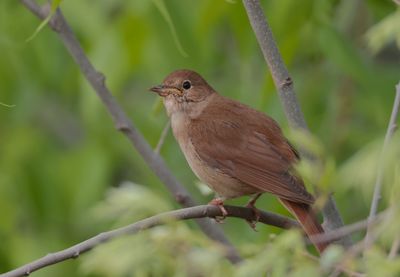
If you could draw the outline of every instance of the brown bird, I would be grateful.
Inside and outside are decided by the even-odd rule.
[[[299,158],[298,153],[283,135],[279,126],[272,118],[243,104],[219,95],[198,73],[188,70],[178,70],[165,77],[163,84],[149,89],[162,96],[167,113],[170,118],[173,133],[181,148],[191,168],[200,180],[208,185],[218,196],[209,203],[219,206],[223,214],[228,214],[223,206],[224,200],[246,195],[255,195],[248,204],[257,213],[254,203],[262,193],[268,192],[277,196],[282,203],[299,221],[308,236],[324,232],[311,206],[314,202],[314,197],[306,191],[303,181],[294,171],[293,165]],[[327,243],[315,243],[316,248],[321,252],[327,247]]]

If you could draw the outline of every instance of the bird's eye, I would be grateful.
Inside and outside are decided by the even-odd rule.
[[[191,82],[189,80],[185,80],[182,85],[183,89],[187,90],[191,88]]]

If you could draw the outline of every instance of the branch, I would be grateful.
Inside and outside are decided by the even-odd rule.
[[[400,81],[396,86],[396,95],[395,97],[391,115],[385,137],[384,142],[380,156],[379,162],[378,164],[379,166],[376,179],[375,187],[370,209],[370,213],[368,219],[372,221],[375,218],[378,208],[379,201],[381,197],[381,193],[383,177],[383,170],[384,158],[387,152],[390,141],[397,126],[396,122],[398,115],[400,103]],[[369,245],[370,235],[370,228],[368,228],[366,234],[365,241],[366,245]]]
[[[80,255],[91,250],[95,247],[112,239],[125,235],[132,234],[167,223],[171,222],[171,220],[183,220],[203,218],[207,217],[212,218],[223,215],[219,207],[210,205],[199,206],[166,212],[137,222],[130,225],[99,234],[98,235],[73,246],[64,250],[48,254],[44,257],[1,275],[0,277],[7,277],[26,276],[35,271],[48,266],[54,264],[70,259],[76,258]],[[270,225],[286,229],[300,226],[297,222],[291,219],[275,214],[269,212],[261,211],[260,215],[259,222]],[[224,206],[228,213],[227,217],[232,217],[241,218],[250,221],[257,220],[252,209],[248,208],[232,206]]]
[[[303,114],[297,99],[292,80],[284,63],[274,39],[273,35],[260,4],[259,0],[243,0],[243,3],[247,12],[251,25],[254,31],[260,47],[270,70],[288,121],[291,126],[296,129],[298,128],[309,131]],[[325,221],[324,226],[327,230],[332,230],[344,226],[343,221],[336,206],[336,204],[332,196],[329,196],[326,204],[323,209],[324,221]],[[350,237],[345,237],[340,242],[343,246],[348,246],[352,244]]]
[[[0,275],[0,277],[6,277],[25,276],[42,268],[70,259],[78,258],[82,254],[91,250],[101,244],[121,236],[133,234],[167,223],[171,222],[171,220],[183,220],[203,218],[205,217],[214,218],[218,216],[222,216],[222,212],[218,207],[211,205],[201,205],[162,213],[126,226],[106,232],[101,233],[96,236],[75,245],[64,250],[48,254],[41,258],[18,268]],[[375,224],[381,221],[389,211],[385,211],[376,216],[373,222],[369,222],[365,220],[340,228],[334,231],[323,234],[313,236],[313,240],[320,242],[332,241],[341,237],[364,229],[371,224]],[[260,216],[258,221],[265,224],[285,229],[299,227],[297,221],[291,219],[280,215],[264,211],[260,211]],[[241,218],[250,221],[256,220],[254,212],[249,208],[233,206],[224,206],[228,213],[227,217]],[[343,264],[337,267],[343,270]],[[351,255],[357,253],[352,250]],[[359,249],[359,246],[354,248]]]
[[[178,203],[185,207],[195,206],[196,202],[192,198],[187,191],[171,173],[160,156],[155,153],[118,104],[105,84],[105,77],[95,69],[85,54],[80,44],[58,8],[57,11],[49,22],[49,26],[57,33],[75,62],[80,68],[83,74],[105,106],[112,118],[117,129],[125,135],[140,154],[148,165],[164,184]],[[225,245],[229,250],[227,257],[234,263],[238,263],[241,259],[237,251],[224,235],[221,228],[214,225],[207,219],[200,219],[196,221],[204,233],[212,239]],[[22,0],[21,2],[34,14],[43,20],[49,14],[50,8],[48,4],[40,8],[34,0]]]
[[[251,25],[254,31],[260,47],[272,75],[275,85],[278,90],[279,96],[289,123],[294,129],[308,129],[294,90],[292,78],[291,78],[285,65],[275,41],[271,30],[258,0],[243,0]]]
[[[329,232],[324,233],[311,236],[308,243],[312,244],[311,241],[312,238],[313,243],[318,243],[333,242],[339,239],[359,231],[361,231],[365,229],[375,225],[381,221],[388,213],[388,211],[384,211],[379,214],[371,221],[369,219],[365,219],[355,223],[348,225],[346,225],[342,227]]]

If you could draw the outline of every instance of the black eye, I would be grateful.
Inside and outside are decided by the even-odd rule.
[[[191,82],[189,80],[185,80],[182,85],[183,89],[187,90],[191,88]]]

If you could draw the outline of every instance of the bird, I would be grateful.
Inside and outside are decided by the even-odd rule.
[[[303,180],[295,170],[294,166],[300,159],[298,152],[285,137],[277,122],[265,114],[237,101],[225,97],[212,88],[201,75],[191,70],[183,69],[172,72],[163,80],[162,84],[149,89],[161,96],[167,113],[171,121],[172,132],[193,172],[202,182],[206,184],[216,193],[216,197],[209,204],[220,207],[222,214],[226,216],[227,212],[223,205],[225,200],[245,196],[252,196],[247,206],[253,209],[257,216],[260,212],[253,206],[262,193],[270,193],[276,196],[287,210],[295,217],[320,253],[324,251],[328,244],[323,242],[313,242],[312,235],[325,233],[312,207],[315,201],[314,196],[306,190]]]

